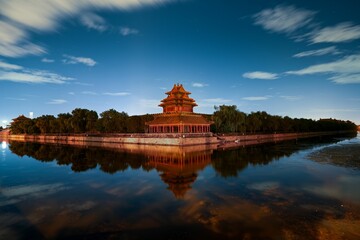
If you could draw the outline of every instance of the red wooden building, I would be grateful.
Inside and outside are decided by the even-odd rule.
[[[166,93],[168,95],[165,99],[161,100],[162,103],[158,106],[163,107],[163,113],[154,115],[154,120],[146,123],[147,127],[147,131],[150,133],[205,133],[210,132],[210,124],[212,123],[205,119],[203,115],[194,113],[193,109],[196,105],[195,100],[189,97],[191,93],[185,90],[182,84],[175,84],[172,90]]]

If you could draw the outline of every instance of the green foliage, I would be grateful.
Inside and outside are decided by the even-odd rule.
[[[274,115],[270,115],[264,111],[252,112],[249,115],[239,111],[235,105],[229,106],[223,105],[216,108],[213,116],[214,124],[212,130],[218,133],[254,133],[299,132],[324,131],[341,131],[345,130],[356,131],[357,126],[353,122],[333,119],[321,119],[317,121],[303,118],[299,119],[292,119],[286,116],[284,117]]]
[[[35,134],[40,132],[40,130],[36,125],[36,121],[32,119],[26,117],[22,115],[20,115],[20,116],[14,119],[10,126],[10,129],[13,134]]]
[[[234,105],[230,106],[222,105],[223,106],[215,107],[216,112],[215,110],[213,117],[216,131],[219,132],[227,133],[234,132],[241,132],[245,131],[245,118],[246,114],[237,110],[237,107]]]
[[[59,133],[68,133],[73,132],[73,129],[71,125],[71,121],[72,115],[69,113],[60,113],[62,114],[58,114],[57,122],[58,122],[59,129]]]
[[[100,114],[101,118],[98,124],[98,128],[101,132],[114,133],[123,133],[127,132],[127,128],[126,124],[129,117],[127,113],[123,112],[119,112],[113,109],[112,109],[105,111]]]
[[[76,108],[70,113],[61,113],[57,115],[57,118],[51,115],[44,115],[34,119],[28,118],[22,115],[15,119],[11,124],[11,130],[13,134],[57,134],[80,133],[89,133],[93,134],[100,133],[145,133],[145,122],[153,120],[153,116],[149,114],[129,117],[127,113],[123,112],[119,112],[113,109],[102,112],[99,117],[96,111],[86,109]]]
[[[112,133],[141,133],[145,132],[145,123],[154,119],[153,115],[128,116],[126,112],[119,112],[113,109],[102,112],[99,117],[96,111],[86,109],[76,108],[70,113],[62,113],[55,117],[51,115],[44,115],[34,119],[28,118],[22,115],[14,119],[10,126],[11,134],[52,134],[85,133],[89,134]],[[229,106],[223,105],[215,108],[213,115],[202,115],[209,121],[214,121],[211,130],[217,133],[240,133],[244,134],[251,133],[300,132],[323,131],[341,131],[346,130],[357,131],[357,127],[353,122],[333,119],[321,119],[317,121],[309,119],[303,119],[275,116],[269,114],[264,111],[252,112],[249,114],[239,111],[235,105]]]
[[[35,119],[35,124],[38,129],[40,129],[40,133],[42,134],[53,133],[57,132],[58,127],[57,126],[56,119],[54,116],[50,115],[44,115]]]

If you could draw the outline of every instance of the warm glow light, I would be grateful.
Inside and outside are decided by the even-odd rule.
[[[4,141],[2,141],[1,147],[3,148],[1,149],[6,149],[7,147],[7,143]]]

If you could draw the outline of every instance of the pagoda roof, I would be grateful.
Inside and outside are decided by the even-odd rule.
[[[167,94],[170,95],[168,94],[175,93],[185,93],[186,95],[191,94],[191,93],[185,90],[182,84],[174,84],[173,89],[170,91],[165,93]]]
[[[176,114],[162,114],[154,115],[155,119],[154,120],[147,123],[145,124],[150,125],[165,125],[182,124],[187,125],[185,124],[190,124],[203,125],[210,124],[210,122],[205,119],[202,115],[198,114],[183,114],[180,113]]]
[[[188,105],[197,106],[194,99],[190,98],[188,95],[192,94],[191,93],[185,90],[182,84],[174,84],[174,85],[171,91],[165,93],[168,95],[165,99],[161,100],[162,103],[158,106],[164,106],[174,104],[183,104]]]

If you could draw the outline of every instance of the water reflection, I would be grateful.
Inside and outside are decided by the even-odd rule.
[[[163,152],[159,152],[148,156],[148,160],[145,164],[156,169],[160,174],[162,181],[168,185],[168,189],[173,192],[174,196],[177,198],[183,198],[188,190],[191,189],[191,185],[196,179],[198,175],[197,172],[202,170],[211,162],[211,158],[212,150],[200,152],[181,152],[170,154],[170,155]]]
[[[183,198],[197,178],[198,172],[204,169],[207,165],[211,164],[214,170],[222,177],[236,177],[245,169],[249,166],[266,165],[283,157],[287,157],[298,151],[340,141],[341,139],[321,137],[323,138],[306,139],[289,141],[280,144],[270,143],[259,145],[247,146],[231,149],[220,149],[215,146],[194,146],[186,147],[164,146],[147,146],[131,145],[126,147],[122,146],[116,148],[112,144],[109,148],[104,148],[84,146],[75,146],[12,141],[8,148],[14,153],[19,156],[28,156],[43,162],[48,162],[55,161],[59,165],[70,165],[73,172],[82,172],[99,167],[101,171],[111,174],[124,171],[128,169],[141,169],[148,172],[154,169],[158,172],[163,182],[167,185],[169,190],[173,193],[176,198]]]
[[[3,150],[7,148],[7,143],[4,141],[2,141],[1,147]]]
[[[323,139],[291,141],[275,144],[258,145],[226,150],[213,148],[199,149],[195,147],[188,148],[164,147],[146,148],[139,146],[128,149],[113,147],[109,148],[79,147],[18,142],[10,142],[9,149],[19,156],[29,156],[39,161],[14,156],[13,161],[19,160],[18,164],[0,171],[2,177],[0,200],[0,239],[189,239],[360,239],[360,198],[357,190],[360,176],[358,171],[329,165],[321,165],[303,158],[315,148],[317,151],[341,140],[339,139]],[[36,163],[30,167],[25,164]]]

